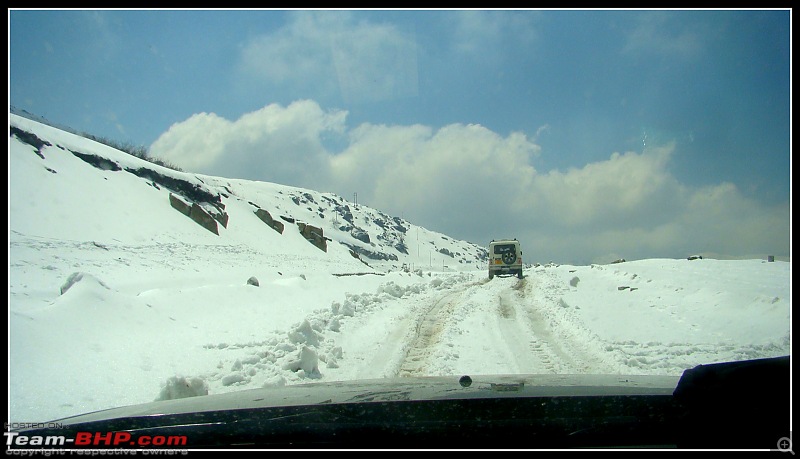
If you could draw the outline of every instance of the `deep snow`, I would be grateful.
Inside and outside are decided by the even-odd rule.
[[[487,279],[483,246],[454,239],[330,194],[273,184],[174,172],[48,126],[10,115],[10,124],[51,144],[38,148],[12,134],[9,143],[9,421],[39,422],[111,407],[193,395],[312,382],[404,376],[525,373],[654,374],[677,375],[698,364],[790,354],[791,322],[791,263],[765,260],[649,259],[604,265],[568,266],[535,259],[535,247],[523,247],[529,267],[523,280],[510,277]],[[94,167],[69,151],[102,156],[124,167],[146,167],[220,195],[231,221],[215,235],[169,206],[169,188],[128,172]],[[326,253],[305,240],[291,220],[318,225],[328,239]],[[254,215],[257,206],[286,219],[282,235]],[[247,284],[255,276],[259,286]]]

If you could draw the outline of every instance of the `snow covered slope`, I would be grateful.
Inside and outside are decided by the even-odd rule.
[[[30,236],[67,238],[106,244],[158,241],[162,243],[179,242],[207,246],[209,250],[250,250],[263,252],[266,263],[291,269],[298,264],[312,263],[327,266],[333,272],[346,273],[395,270],[423,266],[449,270],[477,269],[485,260],[485,247],[473,243],[456,240],[371,208],[353,203],[333,194],[271,183],[222,178],[174,171],[91,140],[10,113],[10,212],[15,217],[11,224],[12,232]],[[170,193],[190,206],[194,203],[212,213],[227,215],[227,223],[217,222],[215,232],[204,228],[170,205]],[[302,224],[321,229],[325,247],[319,248],[308,241],[309,232],[301,234]],[[259,208],[284,228],[281,234],[256,214]],[[55,214],[41,210],[56,208]]]

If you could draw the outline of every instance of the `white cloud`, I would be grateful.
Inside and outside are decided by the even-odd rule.
[[[241,65],[244,71],[274,83],[283,83],[298,79],[313,81],[330,71],[332,62],[328,43],[330,33],[341,28],[337,15],[319,15],[311,13],[299,13],[291,16],[292,20],[285,26],[270,34],[257,36],[244,45],[240,55]]]
[[[683,191],[673,176],[667,171],[666,167],[675,145],[668,146],[648,149],[646,153],[640,154],[629,152],[623,154],[613,153],[608,160],[588,164],[579,169],[571,169],[566,172],[554,171],[540,177],[534,185],[534,193],[543,197],[537,209],[552,217],[552,221],[567,227],[604,226],[616,226],[619,220],[629,221],[632,216],[639,215],[644,210],[658,208],[661,213],[678,205],[671,200],[679,199]]]
[[[188,170],[204,173],[213,169],[219,157],[223,154],[228,131],[232,123],[212,113],[199,113],[192,116],[185,121],[172,125],[166,133],[162,134],[150,148],[150,153],[155,157],[162,158]]]
[[[448,222],[452,225],[481,225],[475,218],[478,213],[483,218],[502,217],[502,212],[509,206],[518,206],[526,185],[536,173],[530,163],[530,157],[539,152],[539,147],[531,142],[522,134],[514,133],[504,138],[482,126],[454,124],[446,126],[435,132],[425,126],[385,126],[363,125],[352,132],[350,147],[332,159],[332,178],[336,186],[356,186],[369,205],[399,213],[406,212],[434,225]]]
[[[337,76],[343,99],[349,103],[373,102],[398,98],[416,96],[418,92],[418,70],[416,42],[415,37],[402,34],[394,25],[360,24],[359,27],[345,29],[333,35],[331,48]]]
[[[402,32],[396,25],[353,20],[350,13],[345,11],[327,11],[323,14],[314,12],[295,12],[287,25],[270,34],[256,37],[244,45],[240,57],[240,68],[243,74],[257,81],[289,85],[327,97],[334,93],[340,95],[345,102],[363,103],[417,95],[418,86],[416,43],[413,33]]]
[[[692,236],[709,246],[713,246],[715,251],[721,253],[740,253],[746,247],[751,253],[770,254],[789,252],[790,230],[790,212],[789,203],[768,207],[743,196],[737,187],[731,183],[723,183],[700,189],[693,193],[687,204],[687,211],[683,216],[681,223],[693,232]]]
[[[608,160],[588,164],[580,169],[572,169],[566,172],[554,171],[537,176],[533,184],[529,206],[524,213],[527,217],[520,222],[521,240],[532,241],[543,256],[535,261],[545,262],[551,259],[606,263],[618,258],[634,259],[658,257],[681,257],[696,253],[708,253],[716,256],[733,254],[763,256],[776,253],[789,253],[790,230],[788,205],[765,206],[744,197],[733,184],[725,183],[698,188],[683,185],[669,170],[669,162],[673,154],[674,143],[640,153],[613,154]]]
[[[286,107],[274,104],[244,115],[233,123],[214,114],[201,113],[174,125],[153,144],[150,150],[152,154],[187,170],[213,175],[269,181],[300,186],[318,183],[320,169],[325,165],[326,157],[320,138],[324,132],[342,132],[347,112],[337,111],[326,113],[313,101],[297,101]]]
[[[628,260],[652,257],[667,257],[678,258],[698,253],[718,258],[748,257],[763,258],[770,254],[789,254],[790,228],[788,205],[766,207],[744,197],[733,184],[723,183],[685,192],[681,194],[678,208],[666,213],[668,220],[661,218],[662,222],[628,228],[619,225],[585,239],[592,244],[579,243],[587,251],[603,248],[609,251],[620,251]],[[642,215],[657,218],[662,209],[637,209]],[[610,258],[606,258],[594,261],[609,262]]]
[[[517,45],[528,46],[535,42],[537,35],[535,20],[539,13],[532,11],[492,11],[466,10],[454,12],[455,18],[453,33],[453,48],[456,52],[485,60],[493,61],[498,58],[497,49],[502,50],[504,41]]]
[[[640,54],[648,54],[693,57],[699,54],[703,48],[701,32],[694,29],[692,25],[683,21],[674,21],[675,13],[652,11],[644,13],[638,17],[636,22],[627,35],[627,40],[622,51]]]

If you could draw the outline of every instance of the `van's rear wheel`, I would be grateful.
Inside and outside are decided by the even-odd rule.
[[[504,253],[502,256],[502,260],[505,264],[509,265],[513,264],[516,260],[517,256],[515,252],[511,251],[511,252]]]

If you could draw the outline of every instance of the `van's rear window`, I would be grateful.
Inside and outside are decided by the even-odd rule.
[[[498,245],[494,246],[494,253],[497,254],[501,254],[513,252],[515,251],[515,246],[512,244],[508,244],[504,245]]]

